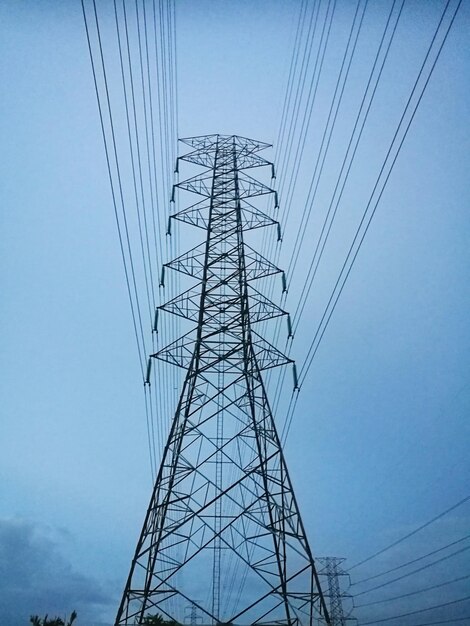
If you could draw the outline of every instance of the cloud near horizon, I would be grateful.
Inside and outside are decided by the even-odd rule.
[[[69,614],[75,609],[78,614],[77,626],[87,621],[97,621],[106,607],[114,603],[112,595],[105,590],[102,584],[93,578],[76,571],[61,552],[60,545],[64,533],[56,529],[47,528],[28,521],[16,519],[0,519],[0,604],[3,623],[7,626],[23,626],[29,624],[29,617],[34,614],[51,616]]]

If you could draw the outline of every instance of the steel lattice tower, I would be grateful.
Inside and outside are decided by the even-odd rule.
[[[139,624],[146,615],[160,613],[169,621],[183,621],[184,607],[192,603],[207,624],[315,624],[322,614],[322,623],[330,622],[311,551],[302,522],[263,381],[263,371],[289,363],[289,359],[254,331],[258,323],[286,314],[252,285],[254,281],[281,271],[249,246],[244,239],[245,231],[278,223],[247,200],[270,193],[278,204],[275,191],[245,173],[245,169],[273,165],[257,154],[270,145],[237,136],[210,135],[180,140],[194,149],[178,159],[204,167],[205,171],[175,186],[200,195],[203,199],[171,217],[205,230],[205,242],[165,265],[198,280],[197,284],[159,308],[191,321],[196,328],[151,356],[186,369],[182,390],[116,620],[116,625]]]
[[[342,598],[351,597],[341,591],[339,580],[339,576],[348,576],[348,573],[340,566],[346,559],[335,557],[321,557],[316,560],[324,567],[319,570],[319,575],[325,575],[327,578],[329,603],[331,626],[346,626],[346,622],[351,619],[356,619],[344,614]]]

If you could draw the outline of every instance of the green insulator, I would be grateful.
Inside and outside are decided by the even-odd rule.
[[[150,378],[151,372],[152,360],[150,357],[148,360],[147,367],[145,383],[143,384],[150,385]]]
[[[291,338],[293,335],[292,328],[291,317],[289,313],[288,312],[287,316],[288,338]]]
[[[297,372],[296,364],[294,362],[293,364],[293,374],[294,386],[294,390],[300,389],[299,388],[299,386]]]

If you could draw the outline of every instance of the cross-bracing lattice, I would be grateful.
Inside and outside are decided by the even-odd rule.
[[[287,314],[260,292],[253,283],[280,270],[244,242],[245,231],[278,223],[255,205],[257,196],[272,195],[277,206],[277,193],[245,172],[249,169],[272,164],[257,154],[269,145],[237,136],[210,135],[181,140],[193,149],[179,159],[203,167],[205,171],[175,186],[199,195],[202,199],[172,217],[205,230],[205,242],[165,265],[197,280],[197,284],[159,308],[193,322],[194,329],[152,356],[187,370],[156,482],[116,620],[116,625],[140,623],[146,615],[159,613],[168,621],[183,622],[185,606],[192,604],[205,623],[270,624],[300,624],[330,623],[313,558],[297,505],[263,381],[264,370],[287,364],[290,360],[257,332],[260,322]]]

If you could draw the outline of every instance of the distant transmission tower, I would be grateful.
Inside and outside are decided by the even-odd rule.
[[[328,593],[326,594],[329,598],[329,615],[332,626],[346,626],[346,622],[352,619],[348,614],[345,614],[343,606],[343,598],[351,596],[341,591],[339,576],[348,576],[348,573],[340,566],[346,559],[335,557],[320,557],[316,559],[323,567],[318,573],[327,577],[328,589]]]
[[[193,605],[205,624],[235,623],[240,624],[307,625],[331,623],[311,551],[302,522],[263,381],[262,371],[289,363],[289,359],[254,331],[258,323],[286,314],[251,284],[280,270],[245,243],[245,231],[278,223],[247,200],[270,193],[278,204],[276,192],[247,174],[243,170],[272,164],[256,154],[269,145],[237,136],[209,135],[181,140],[194,149],[179,159],[205,168],[204,172],[175,186],[200,195],[203,199],[171,217],[205,230],[205,242],[165,265],[197,280],[197,284],[159,308],[196,324],[192,330],[152,356],[186,369],[184,383],[116,620],[115,625],[140,624],[145,616],[160,613],[167,621],[183,622],[185,606]]]
[[[195,604],[193,604],[186,607],[186,614],[184,619],[184,623],[193,626],[198,626],[202,622],[202,618],[197,615],[197,608]]]

